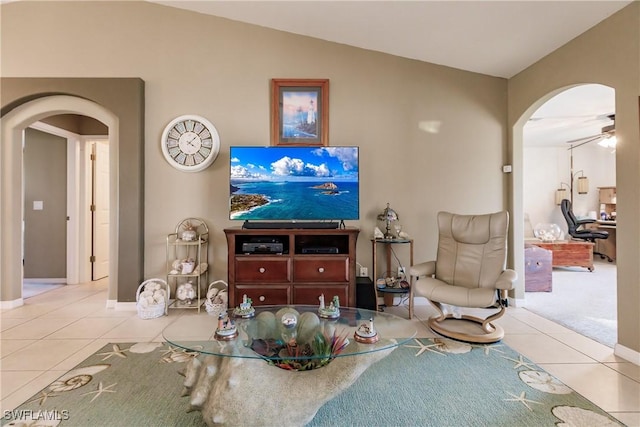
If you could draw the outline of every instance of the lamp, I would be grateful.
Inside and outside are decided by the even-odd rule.
[[[385,222],[386,227],[386,231],[384,235],[384,239],[393,239],[394,237],[390,231],[390,226],[391,222],[399,221],[399,215],[391,208],[389,203],[387,203],[387,207],[377,217],[378,220]]]
[[[573,149],[585,144],[583,143],[576,146],[572,146],[568,149],[570,153],[570,182],[569,186],[570,198],[571,203],[573,204],[574,184],[577,190],[578,194],[587,194],[589,190],[589,185],[588,178],[584,174],[583,170],[580,170],[574,173],[573,154]],[[560,205],[561,199],[559,199],[562,187],[562,182],[561,184],[561,188],[556,191],[556,204]],[[562,196],[566,199],[566,192],[562,190]],[[577,179],[576,183],[576,176],[580,175]]]
[[[584,176],[579,176],[577,182],[577,188],[578,194],[587,194],[589,189],[589,185],[588,178]]]
[[[560,187],[556,190],[555,197],[555,201],[556,205],[561,205],[561,203],[563,199],[567,199],[567,193],[570,188],[569,184],[562,182],[561,181]],[[563,188],[563,185],[567,187],[568,188]]]

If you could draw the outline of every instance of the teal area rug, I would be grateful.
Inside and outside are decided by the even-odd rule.
[[[444,339],[413,339],[367,370],[351,387],[321,407],[308,427],[333,426],[615,426],[621,425],[602,410],[502,343],[490,345],[470,345]],[[187,412],[188,402],[186,397],[181,397],[183,378],[178,373],[195,354],[160,343],[109,344],[10,413],[5,412],[1,425],[109,427],[126,426],[206,426],[199,411]],[[288,398],[295,399],[295,389]],[[21,422],[36,419],[39,423]],[[261,414],[251,414],[258,420]]]

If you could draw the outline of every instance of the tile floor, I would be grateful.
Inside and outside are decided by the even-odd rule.
[[[0,386],[0,409],[10,411],[109,342],[138,342],[162,340],[161,331],[180,316],[193,316],[198,314],[190,310],[170,310],[169,316],[150,320],[140,320],[134,311],[118,311],[105,308],[107,284],[106,280],[86,284],[69,285],[29,298],[23,307],[1,311],[0,360],[1,373]],[[628,426],[640,426],[640,367],[615,357],[612,349],[582,336],[522,308],[510,308],[507,314],[499,321],[506,330],[505,343],[537,364]],[[431,306],[417,299],[414,322],[420,337],[433,337],[433,333],[423,323],[433,312]],[[408,314],[406,305],[386,309],[404,317]]]

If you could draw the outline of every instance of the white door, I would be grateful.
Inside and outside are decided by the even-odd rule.
[[[92,219],[92,280],[97,280],[108,276],[109,266],[109,165],[109,150],[108,141],[95,141],[93,144],[93,164]]]

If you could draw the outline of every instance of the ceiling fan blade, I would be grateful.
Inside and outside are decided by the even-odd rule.
[[[568,148],[568,150],[572,150],[579,147],[595,141],[599,141],[605,137],[604,135],[600,134],[601,135],[597,135],[580,139],[579,139],[572,141],[566,141],[572,145]]]
[[[567,141],[565,142],[571,144],[589,142],[594,141],[605,136],[602,134],[596,134],[598,135],[593,135],[576,139]]]

